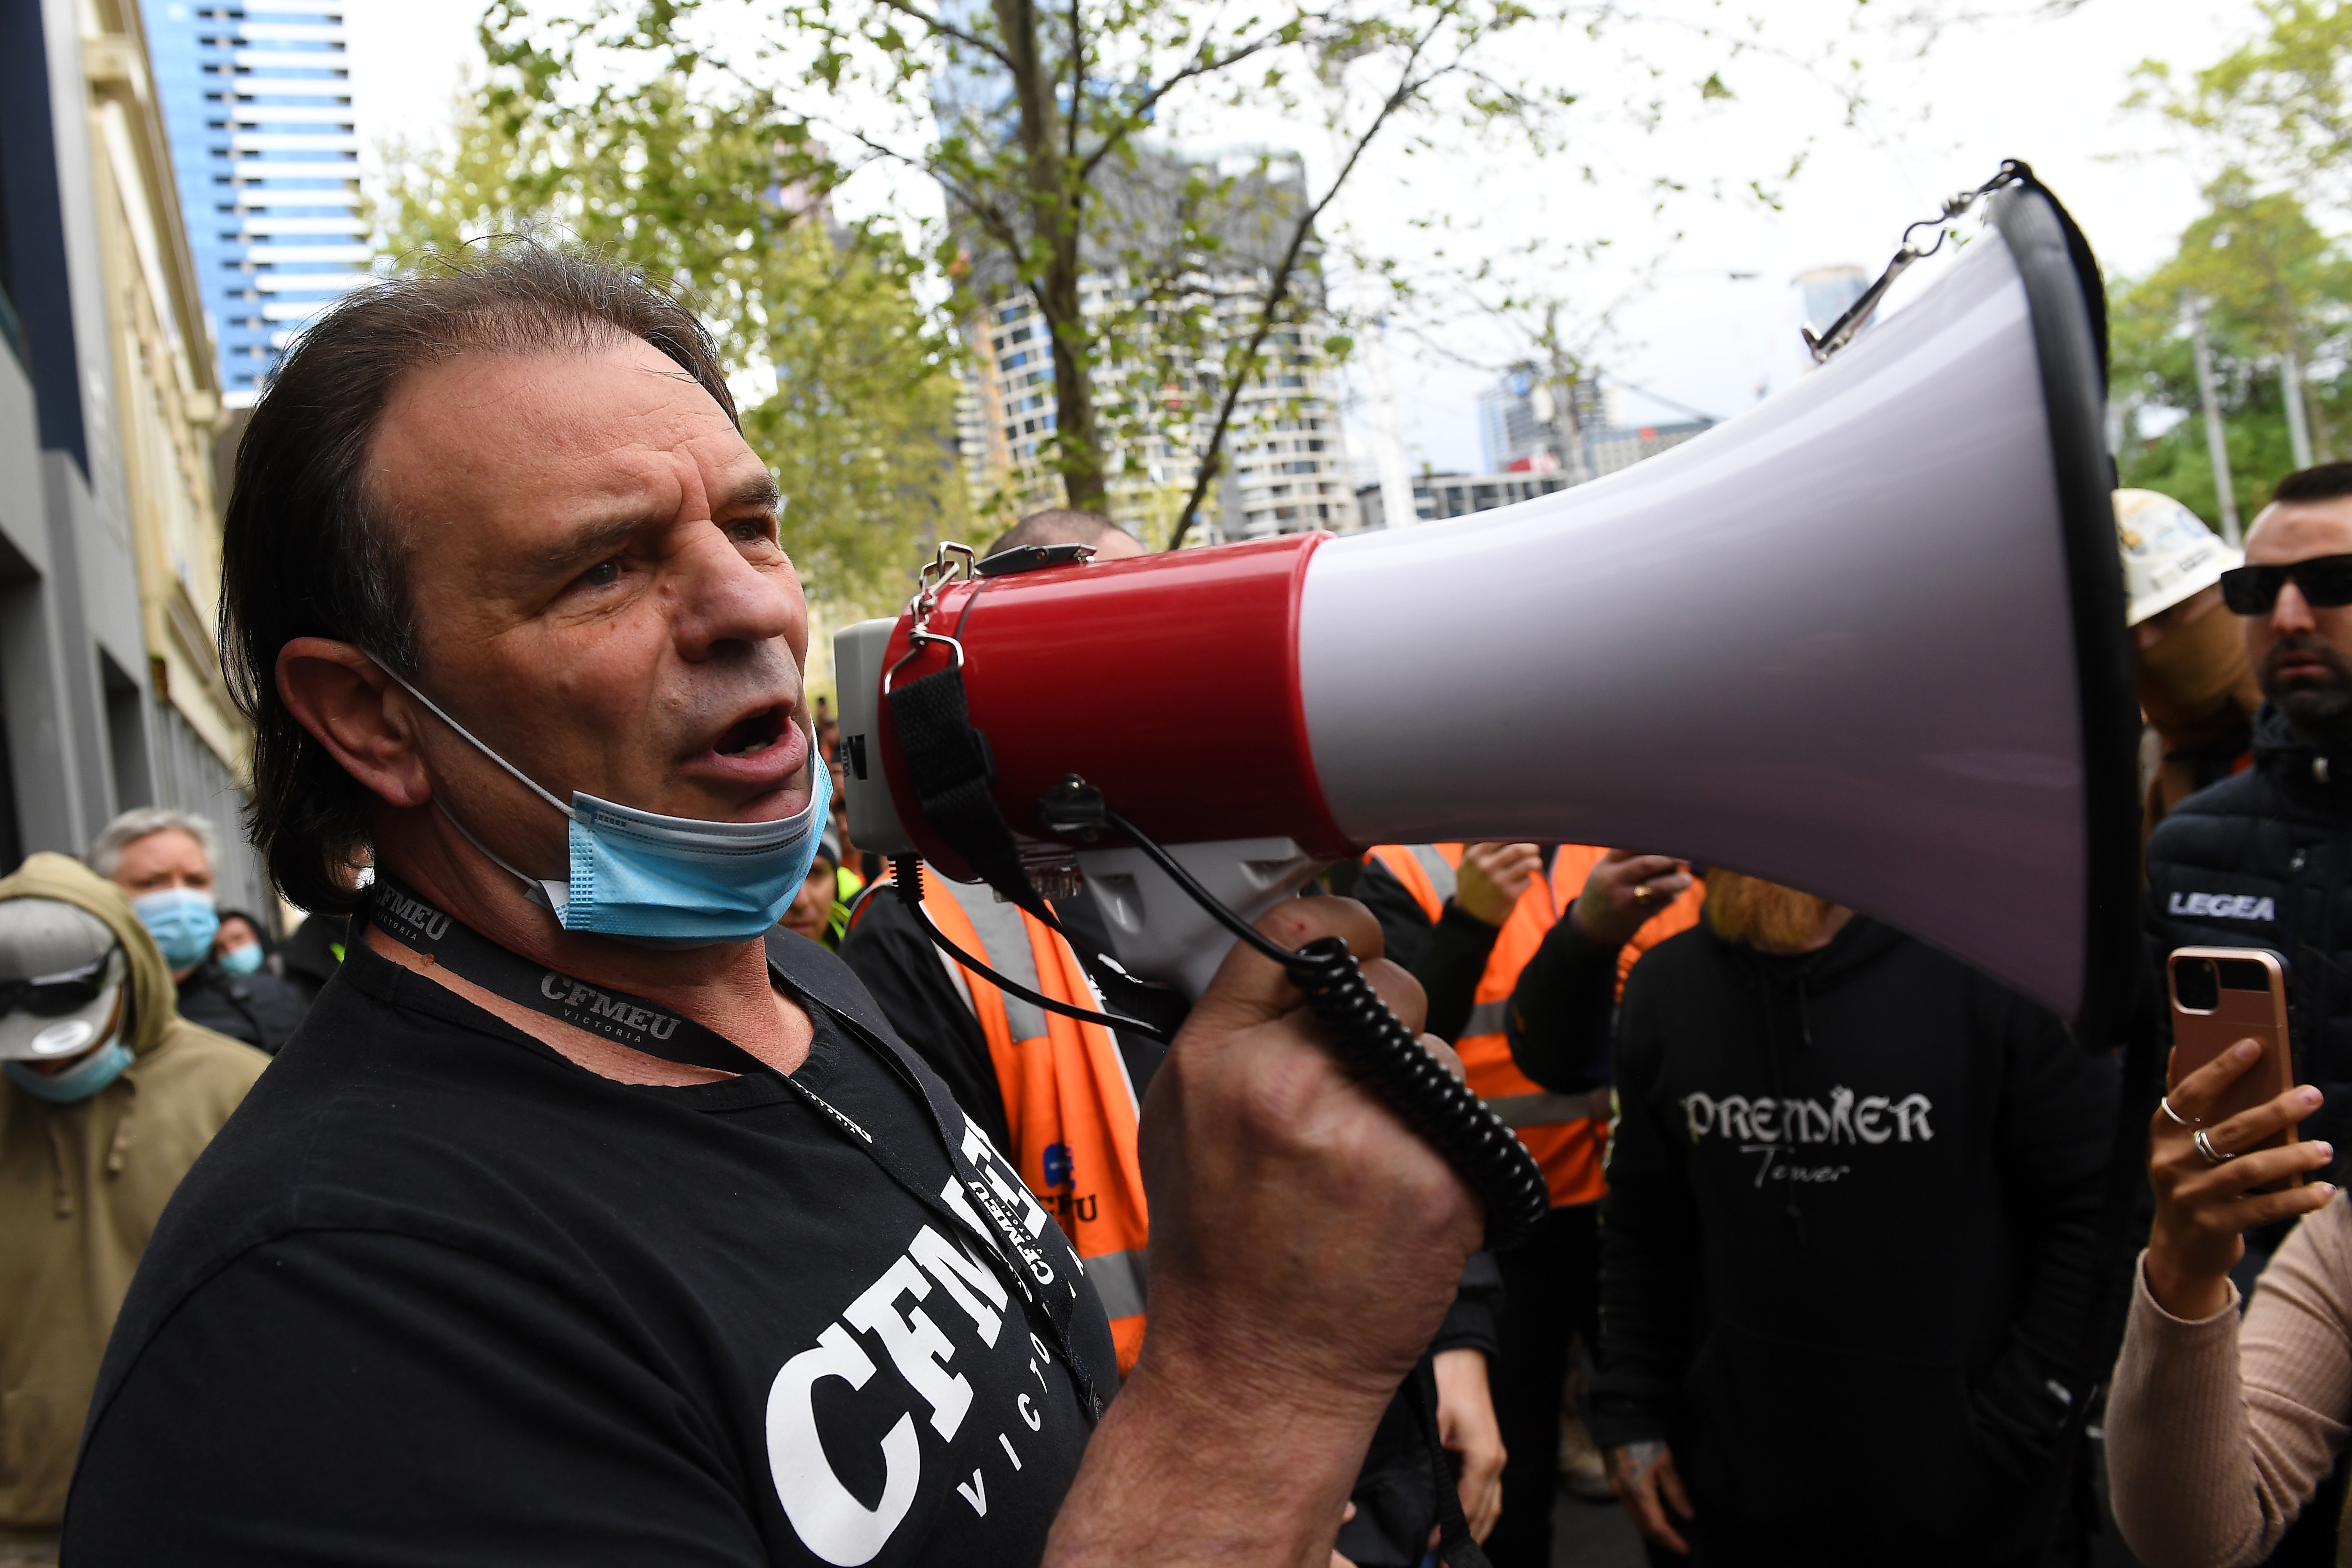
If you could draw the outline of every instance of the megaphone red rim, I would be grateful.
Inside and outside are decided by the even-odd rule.
[[[1287,836],[1311,853],[1334,859],[1355,851],[1328,811],[1312,759],[1299,682],[1299,603],[1309,561],[1329,534],[1319,531],[1223,546],[1057,568],[955,584],[942,591],[929,629],[961,643],[967,703],[972,726],[989,737],[1000,771],[991,794],[1015,832],[1045,840],[1034,809],[1046,789],[1071,772],[1086,777],[1115,809],[1165,842]],[[914,795],[887,702],[877,716],[885,774],[900,820],[928,862],[948,876],[970,881],[976,874],[933,830]],[[950,657],[936,647],[915,648],[911,615],[901,615],[885,654],[886,665],[919,653],[897,676],[898,684],[947,668]],[[1088,648],[1095,656],[1073,661],[1071,648]]]

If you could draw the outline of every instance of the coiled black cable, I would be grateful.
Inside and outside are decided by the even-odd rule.
[[[1280,946],[1228,909],[1170,854],[1122,816],[1104,807],[1104,824],[1129,838],[1187,894],[1242,940],[1280,966],[1334,1038],[1341,1062],[1446,1160],[1486,1207],[1487,1249],[1505,1251],[1523,1241],[1549,1209],[1549,1194],[1540,1168],[1523,1145],[1482,1100],[1447,1071],[1377,994],[1342,939],[1327,935],[1295,951]]]

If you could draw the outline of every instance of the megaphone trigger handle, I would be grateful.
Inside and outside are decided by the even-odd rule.
[[[1525,1146],[1480,1098],[1449,1073],[1380,997],[1340,937],[1324,936],[1296,951],[1282,947],[1226,907],[1167,852],[1116,810],[1101,808],[1106,825],[1130,839],[1193,900],[1247,945],[1281,966],[1333,1036],[1341,1062],[1443,1156],[1485,1205],[1487,1249],[1507,1251],[1525,1239],[1549,1210],[1549,1192],[1540,1168]],[[1089,789],[1074,774],[1056,788],[1064,795]]]

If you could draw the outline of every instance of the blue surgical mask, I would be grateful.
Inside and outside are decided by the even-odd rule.
[[[168,966],[175,972],[194,967],[210,953],[220,923],[212,895],[192,888],[173,887],[137,895],[130,900],[133,911],[154,939]]]
[[[757,937],[774,926],[800,892],[829,821],[832,778],[810,744],[811,799],[801,813],[772,822],[736,823],[671,817],[638,810],[575,791],[569,807],[466,730],[410,683],[394,673],[392,677],[464,739],[569,819],[570,876],[562,882],[533,878],[497,856],[452,816],[449,820],[485,856],[520,880],[532,901],[551,911],[564,929],[624,938],[652,946],[698,946]]]
[[[247,976],[257,973],[261,967],[264,961],[263,950],[257,942],[248,942],[218,956],[216,962],[223,970],[234,975]]]
[[[11,1060],[0,1064],[9,1081],[38,1098],[53,1103],[71,1103],[89,1099],[113,1082],[135,1061],[132,1051],[118,1040],[94,1051],[71,1066],[54,1073],[42,1073],[23,1061]]]

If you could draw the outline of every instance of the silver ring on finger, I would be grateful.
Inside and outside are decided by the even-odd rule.
[[[2219,1166],[2237,1157],[2237,1154],[2221,1152],[2215,1148],[2204,1129],[2200,1127],[2193,1132],[2192,1140],[2196,1150],[2209,1165]]]
[[[2184,1117],[2170,1105],[2168,1096],[2159,1099],[2159,1110],[2176,1124],[2185,1129],[2193,1129],[2202,1124],[2200,1121]]]

